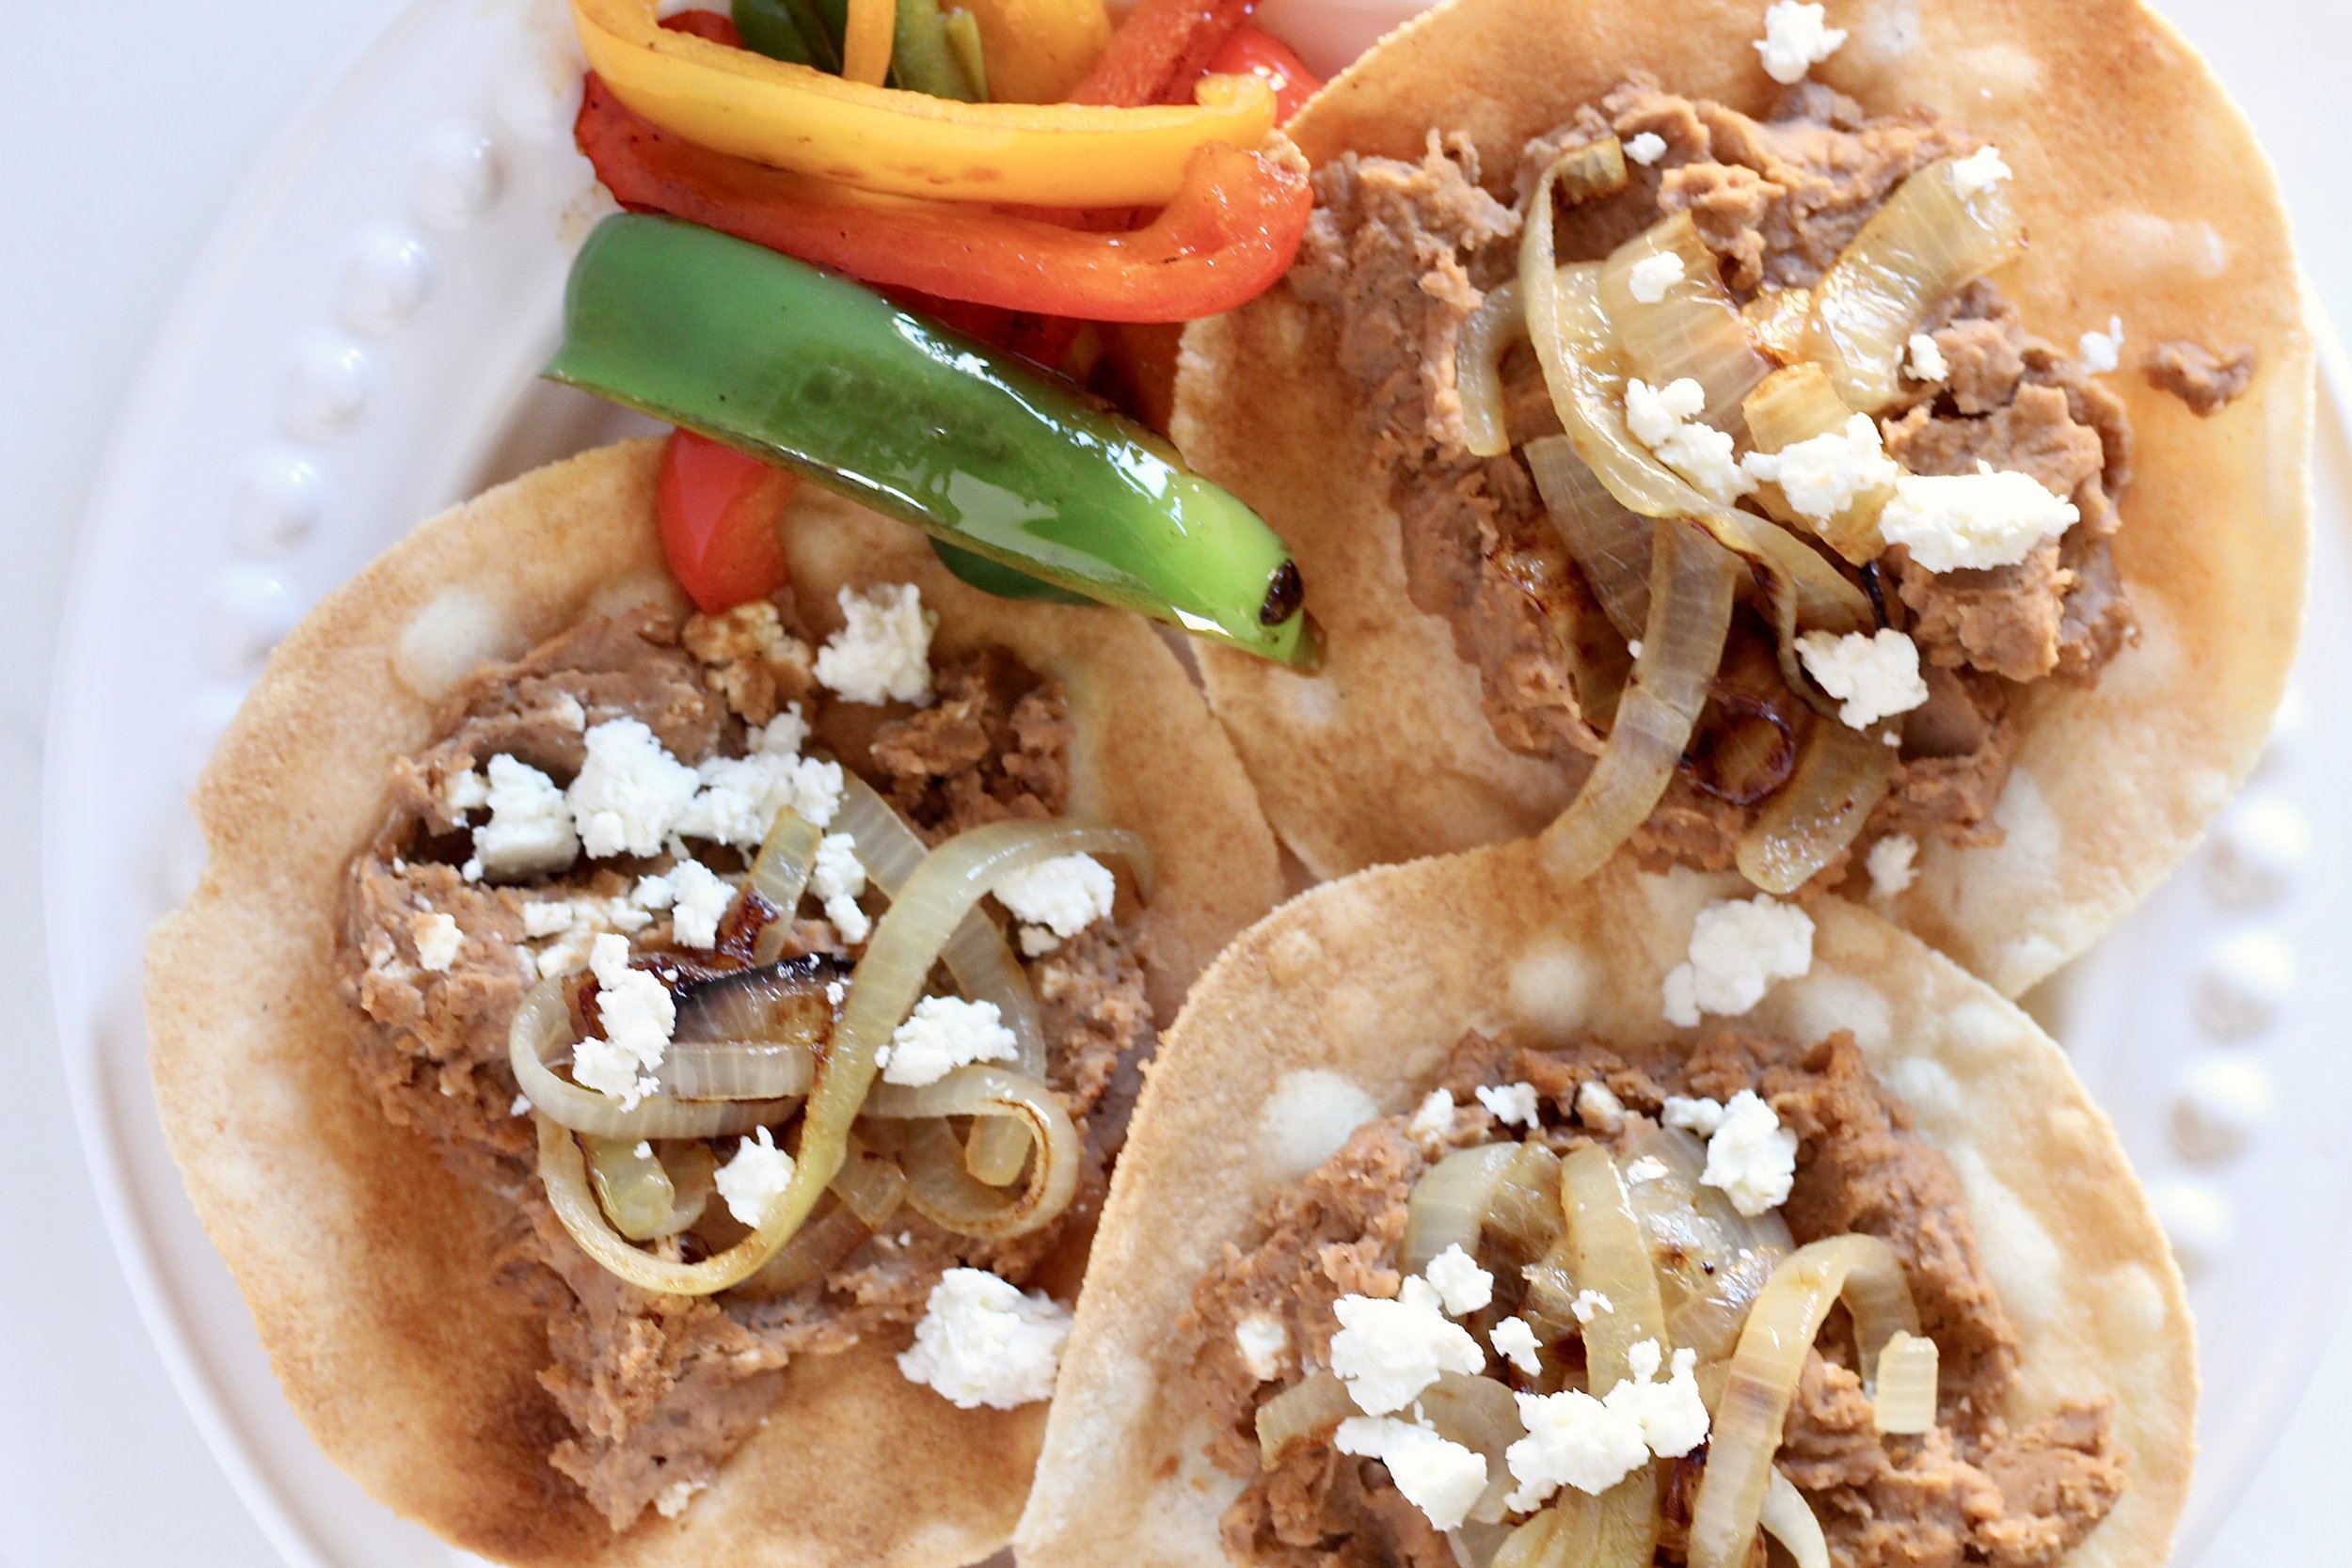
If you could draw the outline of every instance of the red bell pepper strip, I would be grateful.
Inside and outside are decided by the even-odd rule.
[[[1072,103],[1124,106],[1187,102],[1195,86],[1228,36],[1253,12],[1258,0],[1142,0],[1120,24],[1070,99]]]
[[[1231,309],[1272,287],[1295,257],[1312,206],[1310,186],[1298,170],[1263,154],[1213,146],[1195,153],[1176,198],[1146,227],[1130,232],[1094,232],[961,204],[860,198],[816,181],[692,146],[627,110],[592,74],[575,129],[576,140],[604,183],[628,209],[666,213],[869,282],[1016,310],[1100,321],[1168,322],[1191,320]]]
[[[661,20],[660,25],[666,29],[700,38],[733,48],[742,48],[741,36],[730,16],[709,11],[691,10],[678,13]]]
[[[662,455],[657,488],[657,514],[666,559],[673,574],[700,610],[715,613],[774,593],[787,580],[779,528],[782,515],[798,483],[795,476],[694,433],[680,428],[671,434]]]
[[[1279,121],[1286,122],[1326,84],[1312,73],[1285,43],[1252,24],[1245,23],[1232,29],[1205,68],[1210,74],[1252,74],[1266,82],[1276,94]]]

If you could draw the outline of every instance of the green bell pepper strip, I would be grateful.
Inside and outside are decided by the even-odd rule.
[[[774,462],[962,549],[1076,594],[1172,624],[1193,634],[1305,670],[1321,665],[1321,636],[1303,610],[1299,574],[1282,542],[1237,498],[1188,471],[1157,437],[1005,355],[903,311],[857,285],[726,234],[660,216],[620,214],[598,225],[575,259],[566,292],[564,341],[544,374]]]
[[[732,0],[731,16],[745,49],[768,56],[838,75],[841,64],[837,40],[827,32],[821,17],[810,0]]]
[[[935,537],[930,541],[932,551],[946,568],[964,584],[999,598],[1074,605],[1091,605],[1094,601],[1002,564],[991,559],[951,546]]]
[[[963,102],[983,102],[984,97],[968,78],[963,66],[950,43],[938,0],[897,0],[891,73],[895,85],[900,88]]]

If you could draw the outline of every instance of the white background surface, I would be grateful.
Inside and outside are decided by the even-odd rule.
[[[0,1140],[0,1192],[8,1195],[8,1264],[0,1268],[0,1560],[19,1568],[54,1564],[266,1565],[272,1560],[167,1386],[107,1252],[67,1115],[42,976],[33,814],[56,611],[71,549],[122,388],[218,209],[272,129],[385,0],[0,0],[0,806],[11,827],[0,841],[0,1018],[8,1136]],[[2169,8],[2247,104],[2279,159],[2318,293],[2339,321],[2352,321],[2352,230],[2338,157],[2352,125],[2352,7],[2340,0],[2172,0]],[[2340,1413],[2352,1402],[2352,1336],[2314,1371],[2312,1394],[2204,1568],[2328,1560],[2344,1548],[2332,1517],[2346,1445]]]

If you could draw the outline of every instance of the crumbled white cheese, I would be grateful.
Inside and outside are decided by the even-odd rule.
[[[1667,439],[1686,421],[1697,416],[1705,407],[1705,389],[1694,378],[1683,377],[1657,388],[1637,377],[1629,382],[1625,396],[1627,420],[1629,431],[1645,445],[1653,448]]]
[[[2093,374],[2110,374],[2120,367],[2124,334],[2120,317],[2111,315],[2106,333],[2092,331],[2083,333],[2078,340],[2078,356],[2088,372]]]
[[[577,733],[584,730],[587,720],[586,710],[576,696],[564,692],[548,707],[548,715],[559,726]]]
[[[1703,1139],[1711,1136],[1721,1125],[1724,1113],[1724,1105],[1711,1098],[1670,1096],[1663,1101],[1661,1119],[1666,1126],[1689,1132]]]
[[[1505,1125],[1522,1125],[1532,1130],[1537,1126],[1539,1101],[1534,1086],[1524,1082],[1505,1085],[1483,1085],[1475,1089],[1475,1096],[1485,1107]]]
[[[1922,332],[1909,337],[1906,369],[1912,379],[1927,384],[1940,384],[1947,380],[1950,372],[1947,360],[1932,336]]]
[[[695,859],[682,859],[673,869],[669,879],[673,894],[672,927],[674,937],[681,946],[707,950],[716,945],[719,924],[735,898],[736,888]]]
[[[487,782],[479,770],[470,768],[445,776],[440,794],[443,812],[453,822],[462,819],[467,813],[488,805],[489,790]]]
[[[1525,1375],[1534,1377],[1541,1374],[1540,1343],[1531,1325],[1517,1315],[1502,1319],[1489,1333],[1489,1341],[1496,1353]]]
[[[877,1057],[884,1082],[917,1087],[936,1082],[955,1069],[974,1062],[1009,1060],[1017,1054],[1017,1041],[994,1003],[948,997],[927,997],[917,1004],[907,1020],[897,1027],[889,1043],[881,1048]]]
[[[1655,1382],[1662,1357],[1656,1340],[1642,1340],[1629,1350],[1629,1375],[1598,1399],[1576,1389],[1550,1395],[1515,1395],[1528,1435],[1506,1449],[1505,1460],[1517,1486],[1505,1502],[1514,1511],[1538,1507],[1564,1484],[1596,1496],[1653,1457],[1681,1457],[1707,1438],[1708,1416],[1694,1381],[1695,1353],[1687,1348],[1675,1352],[1670,1381]]]
[[[1657,1180],[1668,1174],[1668,1168],[1662,1161],[1651,1156],[1642,1156],[1628,1164],[1624,1168],[1624,1178],[1629,1184],[1637,1184]]]
[[[797,755],[810,733],[810,727],[803,715],[799,704],[788,705],[768,723],[753,732],[755,738],[752,749],[755,752],[785,755]]]
[[[1570,1304],[1571,1311],[1581,1324],[1589,1324],[1595,1316],[1613,1312],[1613,1302],[1606,1294],[1596,1290],[1586,1289],[1579,1291]]]
[[[1911,886],[1917,875],[1915,863],[1918,846],[1916,840],[1909,834],[1894,833],[1883,836],[1872,846],[1866,859],[1866,865],[1872,883],[1872,897],[1886,899],[1898,896]]]
[[[1046,927],[1024,925],[1018,927],[1017,938],[1019,947],[1024,957],[1038,958],[1057,951],[1062,945],[1062,940]]]
[[[1854,413],[1844,429],[1795,442],[1776,452],[1750,451],[1741,460],[1742,471],[1754,481],[1778,483],[1791,508],[1804,517],[1825,522],[1843,514],[1861,497],[1897,483],[1901,469],[1885,453],[1878,425],[1867,414]]]
[[[1425,1288],[1392,1300],[1349,1294],[1335,1301],[1334,1311],[1342,1326],[1329,1342],[1329,1370],[1346,1384],[1353,1402],[1367,1415],[1386,1415],[1406,1406],[1445,1371],[1476,1374],[1485,1369],[1485,1354],[1468,1331],[1442,1315],[1434,1290]]]
[[[1667,145],[1662,136],[1654,132],[1641,132],[1623,144],[1624,154],[1634,163],[1645,166],[1654,166],[1666,154]]]
[[[1708,1411],[1694,1380],[1695,1351],[1686,1346],[1673,1352],[1669,1381],[1656,1382],[1662,1355],[1657,1340],[1644,1339],[1628,1348],[1629,1378],[1608,1392],[1607,1401],[1631,1410],[1641,1423],[1646,1447],[1658,1457],[1672,1458],[1686,1455],[1707,1438],[1709,1423]]]
[[[1892,628],[1880,628],[1874,633],[1851,632],[1842,635],[1823,630],[1804,632],[1796,641],[1804,668],[1831,698],[1840,700],[1839,720],[1850,728],[1866,729],[1885,718],[1915,708],[1927,701],[1929,693],[1920,671],[1917,648],[1909,637]]]
[[[846,943],[855,945],[867,940],[872,923],[857,901],[867,886],[866,873],[855,853],[855,839],[850,834],[831,834],[821,839],[810,874],[808,891],[821,902],[826,916]]]
[[[765,839],[780,811],[793,804],[793,791],[802,761],[787,754],[757,752],[741,758],[716,757],[707,760],[694,771],[698,787],[675,819],[675,831],[682,835],[748,849]]]
[[[1899,479],[1879,523],[1886,542],[1906,546],[1914,562],[1931,573],[2013,564],[2046,539],[2060,535],[2079,518],[2075,505],[2052,494],[2027,473],[1995,470],[1979,459],[1977,473],[1954,476],[1907,475]]]
[[[510,1117],[519,1117],[530,1114],[533,1107],[527,1095],[517,1093],[510,1106]]]
[[[659,853],[697,793],[697,772],[670,754],[646,724],[632,717],[605,721],[585,732],[586,759],[566,794],[584,850],[592,858]]]
[[[640,878],[628,895],[629,903],[649,911],[670,909],[676,902],[677,889],[670,878],[658,875],[647,875]]]
[[[1030,927],[1046,928],[1057,941],[1067,940],[1113,911],[1117,884],[1111,871],[1088,854],[1076,853],[1053,858],[1006,874],[992,888],[994,897],[1014,916]]]
[[[1730,434],[1692,420],[1705,405],[1705,390],[1696,380],[1685,376],[1656,389],[1638,378],[1629,381],[1626,396],[1627,427],[1670,468],[1710,499],[1726,505],[1752,491],[1756,483],[1741,470]]]
[[[1811,967],[1814,923],[1801,909],[1760,895],[1749,900],[1719,900],[1701,911],[1695,921],[1686,960],[1668,973],[1662,988],[1666,1020],[1680,1027],[1695,1027],[1702,1012],[1735,1017],[1754,1007],[1775,980],[1803,976]]]
[[[574,1048],[573,1077],[583,1086],[620,1100],[623,1109],[632,1109],[659,1085],[650,1074],[660,1066],[675,1025],[675,1007],[668,991],[654,974],[628,967],[629,943],[620,935],[606,932],[593,939],[590,965],[599,986],[596,1003],[605,1035],[580,1040]]]
[[[1452,1136],[1455,1123],[1456,1106],[1450,1093],[1442,1087],[1432,1090],[1418,1106],[1406,1125],[1407,1132],[1425,1145]]]
[[[477,853],[468,858],[461,865],[460,873],[463,879],[469,883],[482,881],[484,875],[484,863],[482,855]]]
[[[1425,1514],[1433,1528],[1441,1531],[1458,1528],[1488,1484],[1487,1461],[1475,1450],[1446,1438],[1430,1428],[1389,1417],[1353,1417],[1339,1423],[1333,1442],[1341,1453],[1377,1459],[1385,1465],[1400,1495]]]
[[[527,939],[542,939],[568,929],[573,926],[576,916],[575,905],[569,900],[538,900],[526,903],[520,909],[520,921]]]
[[[827,639],[813,666],[818,681],[850,702],[871,705],[927,702],[932,692],[929,651],[937,615],[922,608],[917,586],[883,584],[860,594],[844,585],[836,594],[845,624]]]
[[[1565,1484],[1597,1496],[1651,1458],[1638,1414],[1629,1408],[1613,1408],[1584,1391],[1571,1389],[1549,1395],[1515,1394],[1527,1435],[1508,1445],[1504,1461],[1517,1485],[1504,1503],[1512,1511],[1530,1511],[1541,1506]]]
[[[506,754],[498,754],[488,762],[485,801],[491,813],[488,821],[473,830],[472,841],[479,866],[467,880],[485,875],[499,879],[519,879],[569,866],[580,849],[571,806],[548,775]]]
[[[1660,304],[1672,285],[1683,280],[1686,275],[1685,263],[1679,255],[1671,251],[1660,251],[1634,264],[1628,272],[1627,286],[1635,302],[1646,304]]]
[[[1433,1259],[1423,1270],[1423,1276],[1437,1291],[1444,1313],[1457,1318],[1486,1307],[1493,1298],[1493,1278],[1456,1243]]]
[[[1235,1325],[1234,1336],[1236,1346],[1246,1370],[1260,1382],[1272,1381],[1280,1375],[1289,1346],[1289,1330],[1279,1319],[1267,1312],[1254,1311],[1242,1317]]]
[[[1849,36],[1846,30],[1827,27],[1824,5],[1804,0],[1777,0],[1765,14],[1766,37],[1753,44],[1761,57],[1766,72],[1776,82],[1790,86],[1804,79],[1811,66],[1826,60],[1841,47]]]
[[[1750,1090],[1741,1090],[1724,1104],[1722,1122],[1709,1139],[1702,1183],[1724,1190],[1740,1214],[1756,1216],[1786,1202],[1791,1188],[1798,1140],[1794,1131],[1784,1128],[1771,1106]]]
[[[743,1225],[755,1227],[761,1224],[770,1204],[787,1190],[796,1165],[791,1156],[774,1145],[768,1127],[755,1128],[753,1135],[741,1140],[734,1156],[714,1173],[714,1186],[733,1216]]]
[[[896,1358],[902,1376],[930,1387],[961,1408],[1009,1409],[1051,1398],[1062,1346],[1071,1327],[1071,1312],[1041,1292],[1022,1293],[1016,1287],[988,1272],[962,1267],[947,1269],[931,1291],[910,1349]]]
[[[1623,1126],[1625,1111],[1621,1101],[1600,1079],[1588,1079],[1579,1085],[1575,1099],[1575,1107],[1578,1117],[1587,1127],[1605,1133],[1613,1133]]]
[[[425,971],[440,973],[449,971],[461,949],[463,937],[454,918],[445,911],[421,912],[411,920],[410,931],[421,967]]]
[[[1634,639],[1629,641],[1627,645],[1629,656],[1637,660],[1642,657],[1644,645],[1642,640]]]
[[[791,804],[801,816],[820,830],[830,826],[837,814],[845,786],[842,768],[839,762],[802,759],[793,774]]]
[[[2013,171],[2002,157],[1997,148],[1988,145],[1967,157],[1956,161],[1953,166],[1955,189],[1963,199],[1970,198],[2013,177]]]

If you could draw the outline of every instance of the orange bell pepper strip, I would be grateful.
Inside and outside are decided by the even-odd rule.
[[[948,200],[1069,206],[1160,205],[1174,198],[1197,151],[1207,146],[1256,147],[1274,125],[1274,94],[1256,78],[1212,78],[1200,82],[1193,104],[1122,109],[1073,104],[971,103],[852,82],[658,25],[656,0],[570,0],[575,24],[590,65],[620,101],[656,125],[692,143],[766,165],[877,191]]]
[[[1082,103],[1148,105],[1184,102],[1229,35],[1251,14],[1259,0],[1142,0],[1120,25],[1084,80],[1072,91],[1071,102]]]
[[[1215,146],[1198,150],[1173,199],[1146,228],[1104,233],[962,205],[870,198],[689,144],[633,114],[595,76],[588,78],[575,139],[616,199],[632,210],[664,213],[874,283],[1020,311],[1101,321],[1179,322],[1221,312],[1250,299],[1277,282],[1295,254],[1311,209],[1311,190],[1295,166],[1264,154]]]

